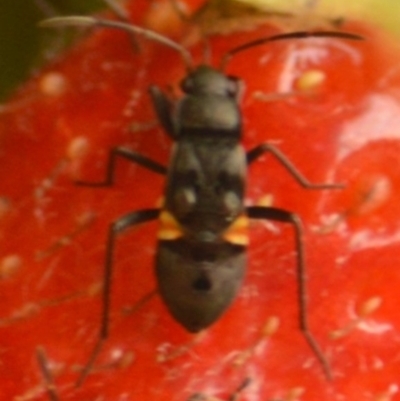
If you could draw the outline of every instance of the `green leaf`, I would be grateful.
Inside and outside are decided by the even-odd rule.
[[[66,41],[58,32],[52,33],[52,39],[49,40],[49,36],[37,27],[37,22],[54,14],[58,15],[69,14],[83,14],[92,12],[104,6],[102,0],[4,0],[0,4],[0,100],[7,98],[18,84],[28,78],[34,68],[38,66],[45,55],[45,51],[51,47],[56,48],[65,45]]]

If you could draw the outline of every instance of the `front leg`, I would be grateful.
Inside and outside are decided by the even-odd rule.
[[[164,175],[167,173],[167,168],[159,163],[154,161],[147,157],[129,149],[121,147],[116,147],[111,150],[109,156],[107,167],[106,177],[103,181],[97,182],[88,182],[80,181],[74,182],[78,185],[96,187],[103,187],[110,186],[114,184],[114,175],[117,157],[121,157],[130,161],[138,164],[144,167],[153,172]]]
[[[247,152],[247,164],[249,165],[258,158],[265,153],[270,152],[291,174],[298,182],[302,186],[307,189],[314,189],[318,190],[325,189],[344,189],[346,185],[333,183],[329,184],[315,184],[308,181],[282,152],[273,145],[266,143],[264,143],[259,145]]]
[[[158,120],[170,138],[174,140],[176,139],[174,124],[172,118],[172,106],[171,102],[167,97],[158,87],[153,85],[149,89],[149,94],[150,94],[154,110],[156,114]]]
[[[313,352],[319,361],[328,380],[332,380],[332,375],[330,365],[316,340],[313,335],[309,327],[308,316],[308,303],[306,266],[304,252],[304,247],[303,230],[301,220],[297,214],[278,208],[270,207],[248,207],[247,212],[249,217],[255,219],[260,219],[269,220],[291,224],[294,229],[297,258],[297,278],[298,294],[299,316],[299,328]]]

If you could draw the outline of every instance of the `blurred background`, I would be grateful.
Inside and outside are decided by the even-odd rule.
[[[58,30],[44,30],[37,28],[37,21],[53,16],[72,14],[87,14],[92,13],[105,7],[105,0],[0,0],[0,102],[5,101],[19,83],[24,81],[41,65],[65,48],[78,33],[72,29]],[[400,37],[400,0],[357,0],[352,2],[348,0],[204,0],[218,8],[230,3],[237,3],[250,5],[260,12],[273,9],[291,13],[295,16],[307,9],[316,14],[332,17],[359,19],[384,27],[397,41]]]
[[[74,30],[58,30],[51,32],[37,28],[37,22],[45,18],[57,15],[74,14],[87,14],[105,7],[103,0],[2,0],[0,4],[0,102],[4,101],[18,84],[30,76],[34,70],[68,45]]]

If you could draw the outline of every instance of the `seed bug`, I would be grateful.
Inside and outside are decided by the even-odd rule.
[[[314,37],[328,37],[361,41],[361,36],[343,32],[303,31],[264,37],[245,43],[230,50],[221,59],[219,69],[201,63],[196,68],[188,50],[170,39],[153,31],[122,22],[86,17],[73,16],[49,19],[40,23],[44,27],[74,26],[101,27],[119,29],[158,42],[180,53],[188,73],[181,81],[182,97],[174,109],[171,100],[157,87],[151,86],[149,90],[155,113],[166,134],[175,142],[168,167],[132,150],[119,146],[110,151],[105,179],[100,182],[83,182],[79,184],[94,187],[107,187],[114,183],[114,173],[117,159],[126,159],[158,174],[166,175],[165,202],[160,209],[146,209],[132,212],[114,221],[109,227],[104,268],[103,309],[99,338],[77,384],[81,384],[88,373],[109,331],[110,296],[115,245],[118,234],[133,226],[158,219],[160,224],[155,262],[158,290],[172,316],[190,332],[197,332],[208,327],[217,320],[233,301],[241,286],[247,262],[246,255],[249,219],[269,220],[291,224],[295,237],[299,315],[299,328],[320,363],[327,378],[331,379],[330,366],[309,328],[303,231],[301,220],[297,214],[276,207],[244,206],[244,198],[248,166],[265,153],[273,155],[304,188],[316,190],[344,188],[339,184],[314,184],[309,182],[279,149],[268,143],[262,143],[247,151],[241,146],[242,130],[242,116],[239,104],[239,78],[226,75],[224,71],[226,64],[235,54],[269,42]]]

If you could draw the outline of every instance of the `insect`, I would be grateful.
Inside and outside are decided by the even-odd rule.
[[[264,154],[268,153],[275,157],[304,188],[316,190],[344,188],[338,184],[313,184],[308,181],[279,149],[268,143],[262,143],[247,151],[241,146],[242,130],[242,115],[239,103],[239,78],[226,75],[224,69],[227,63],[235,54],[269,42],[314,37],[327,37],[360,40],[360,36],[343,32],[294,32],[260,38],[231,49],[222,58],[218,69],[204,64],[195,67],[189,51],[174,41],[153,31],[123,22],[86,17],[73,16],[48,19],[41,23],[42,27],[77,26],[114,28],[145,37],[169,47],[180,54],[188,72],[181,82],[182,96],[176,107],[158,87],[151,86],[149,90],[155,113],[166,134],[175,142],[168,167],[130,149],[117,147],[110,151],[105,179],[100,182],[79,184],[94,187],[106,187],[113,184],[117,159],[125,159],[166,177],[165,200],[162,207],[131,212],[110,224],[107,240],[102,300],[103,308],[99,338],[78,383],[81,384],[94,362],[109,331],[110,298],[115,245],[118,234],[133,226],[159,219],[158,244],[155,260],[155,268],[159,293],[173,317],[190,332],[198,332],[215,322],[233,301],[241,286],[246,268],[246,251],[249,241],[248,233],[249,219],[271,220],[292,225],[295,236],[300,330],[319,361],[327,378],[331,378],[330,366],[309,328],[303,231],[301,220],[297,214],[276,207],[244,206],[244,199],[248,166]]]

